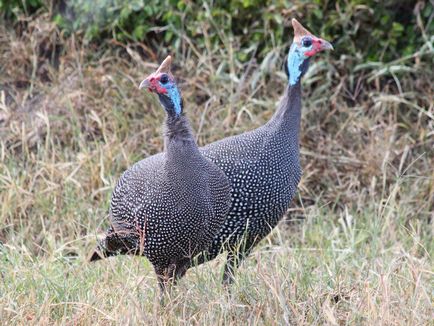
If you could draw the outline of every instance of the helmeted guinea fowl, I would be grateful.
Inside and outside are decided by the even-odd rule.
[[[203,250],[210,244],[214,236],[223,225],[230,207],[230,190],[228,180],[222,171],[200,153],[194,138],[188,121],[183,111],[183,103],[180,92],[170,71],[171,58],[169,55],[158,70],[143,81],[140,86],[158,94],[160,101],[166,112],[165,131],[165,151],[140,161],[124,172],[117,184],[112,195],[110,209],[111,226],[90,259],[92,261],[119,254],[145,255],[154,266],[162,291],[167,282],[183,275],[191,257]]]
[[[211,246],[196,259],[198,264],[213,259],[224,250],[228,251],[228,255],[223,279],[225,283],[232,282],[234,269],[259,241],[269,234],[285,214],[295,193],[302,174],[299,159],[299,134],[301,115],[301,89],[300,80],[307,70],[310,58],[318,52],[332,48],[330,43],[313,35],[308,31],[297,21],[293,18],[294,39],[289,51],[285,67],[289,79],[289,83],[277,110],[268,123],[255,130],[220,140],[201,148],[202,154],[213,162],[225,172],[231,184],[232,205],[227,219],[223,227],[215,237]]]

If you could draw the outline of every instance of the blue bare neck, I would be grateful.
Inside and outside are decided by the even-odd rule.
[[[308,66],[308,59],[295,43],[293,43],[290,48],[288,55],[286,65],[287,63],[287,69],[289,80],[289,85],[296,85],[307,70]]]

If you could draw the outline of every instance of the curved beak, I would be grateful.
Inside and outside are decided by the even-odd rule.
[[[320,43],[320,49],[319,49],[320,51],[327,50],[334,50],[334,49],[331,43],[322,39],[319,39]]]
[[[151,84],[149,80],[149,78],[144,79],[141,83],[140,82],[139,89],[142,89],[147,88],[151,90],[152,88]]]

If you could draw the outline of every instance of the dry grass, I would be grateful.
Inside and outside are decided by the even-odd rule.
[[[154,276],[146,260],[120,257],[92,265],[85,263],[85,256],[95,243],[96,233],[104,229],[111,190],[120,173],[135,161],[160,151],[162,147],[160,128],[164,115],[154,97],[137,91],[137,83],[156,66],[145,62],[141,45],[124,46],[113,44],[107,49],[91,48],[72,38],[65,39],[43,16],[29,21],[21,34],[0,26],[0,242],[0,319],[3,324],[179,324],[321,324],[418,325],[429,324],[433,315],[433,277],[434,119],[432,59],[432,45],[428,44],[413,55],[380,68],[371,64],[359,65],[347,58],[317,58],[304,82],[304,108],[302,126],[302,155],[304,174],[298,197],[287,219],[252,255],[242,267],[230,295],[219,284],[222,259],[190,271],[173,294],[166,308],[159,307]],[[262,63],[239,64],[231,54],[237,47],[210,50],[201,54],[191,48],[175,58],[188,113],[201,145],[261,125],[272,113],[285,84],[285,76],[280,70],[285,49],[278,48]]]

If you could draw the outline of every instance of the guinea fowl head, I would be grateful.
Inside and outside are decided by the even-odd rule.
[[[178,116],[182,114],[183,104],[181,96],[175,80],[170,70],[171,60],[171,56],[168,56],[161,64],[157,71],[148,76],[147,78],[142,81],[139,87],[141,89],[146,88],[150,91],[156,93],[159,97],[160,102],[163,106],[168,114]]]
[[[299,81],[301,76],[307,71],[309,59],[317,53],[326,50],[332,50],[333,46],[328,42],[320,38],[315,36],[303,27],[296,19],[292,19],[292,24],[294,31],[294,39],[289,51],[286,66],[285,64],[286,71],[289,77],[289,81],[290,85],[294,85]]]

